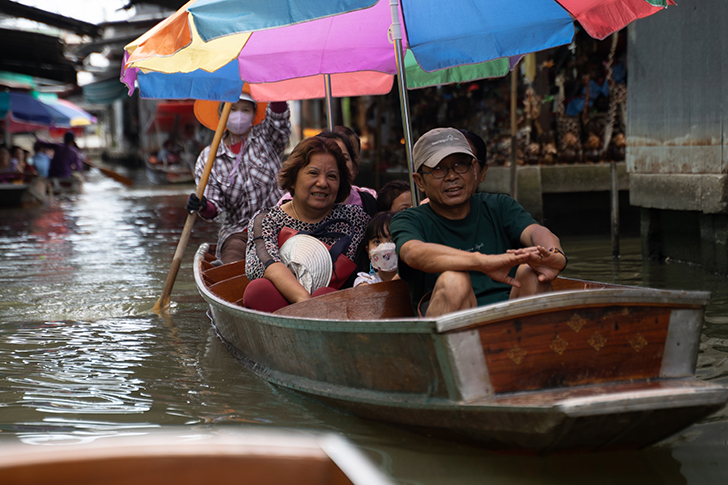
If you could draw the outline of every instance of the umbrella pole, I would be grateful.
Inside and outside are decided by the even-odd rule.
[[[511,139],[510,170],[510,196],[515,200],[517,200],[517,130],[517,101],[518,85],[517,68],[517,64],[511,72],[511,92],[510,96],[511,124]]]
[[[409,181],[411,189],[412,203],[414,207],[419,206],[419,194],[413,178],[414,169],[412,151],[413,146],[407,87],[404,64],[404,58],[402,48],[402,34],[399,16],[398,0],[390,0],[390,4],[392,23],[390,30],[390,34],[395,46],[395,55],[397,67],[397,74],[400,99],[400,105],[404,134]]]
[[[333,131],[334,127],[333,110],[331,80],[330,74],[324,74],[325,101],[326,105],[327,127],[328,131]]]
[[[152,309],[154,313],[160,313],[167,310],[169,306],[171,292],[178,272],[181,265],[182,258],[190,237],[191,231],[194,224],[197,212],[188,214],[184,228],[182,232],[162,294]],[[225,102],[209,153],[208,159],[197,187],[196,192],[198,199],[202,198],[205,189],[214,163],[219,145],[227,123],[232,104],[229,102]]]

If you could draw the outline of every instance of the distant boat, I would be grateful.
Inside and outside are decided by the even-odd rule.
[[[148,158],[145,162],[145,167],[147,179],[152,183],[156,185],[161,185],[183,183],[195,183],[192,168],[184,163],[179,163],[171,165],[165,165],[161,163],[152,164]]]
[[[662,440],[723,407],[728,400],[728,387],[696,379],[695,370],[704,312],[710,293],[631,287],[562,278],[555,280],[553,293],[498,303],[431,319],[414,317],[406,284],[402,281],[358,286],[285,307],[272,314],[254,311],[240,306],[247,281],[243,261],[213,267],[211,246],[203,244],[195,255],[194,276],[199,292],[208,303],[216,332],[240,362],[270,383],[308,395],[317,401],[363,418],[398,424],[439,438],[463,440],[498,449],[527,448],[543,454],[573,449],[587,451],[640,448]]]
[[[113,437],[95,441],[90,445],[58,446],[0,445],[0,482],[4,485],[43,485],[52,483],[157,485],[162,484],[228,484],[241,483],[255,485],[394,485],[393,481],[375,467],[368,458],[347,440],[337,435],[307,432],[228,429],[214,432],[198,430],[156,431],[133,437]]]
[[[48,180],[42,177],[18,173],[0,173],[0,208],[30,207],[40,205],[46,203],[49,195],[52,195],[52,189]]]
[[[78,172],[73,172],[71,176],[66,178],[50,177],[48,180],[51,185],[53,195],[76,195],[81,193],[83,189],[84,181],[83,175]]]

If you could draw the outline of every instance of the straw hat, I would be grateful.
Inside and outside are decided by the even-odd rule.
[[[286,240],[279,250],[280,259],[293,273],[299,282],[308,292],[312,293],[318,289],[327,286],[330,282],[333,270],[333,263],[327,247],[324,243],[312,236],[308,235],[297,234]]]
[[[206,127],[214,131],[216,130],[220,119],[219,110],[220,102],[207,100],[196,100],[194,104],[194,113],[199,122]],[[248,101],[253,102],[256,106],[256,110],[253,125],[259,124],[265,118],[266,108],[268,103],[258,103],[251,97],[249,84],[245,83],[243,87],[239,100]]]

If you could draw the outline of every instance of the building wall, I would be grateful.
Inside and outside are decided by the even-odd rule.
[[[726,260],[725,255],[715,253],[725,246],[723,227],[728,213],[728,154],[727,145],[728,115],[728,3],[724,0],[683,0],[677,5],[630,25],[628,33],[628,63],[627,168],[630,178],[630,203],[642,209],[643,255],[653,258],[670,257],[710,265]],[[728,267],[723,264],[717,270],[728,273]],[[690,225],[679,221],[694,221]]]

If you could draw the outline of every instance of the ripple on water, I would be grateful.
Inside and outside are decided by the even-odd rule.
[[[14,332],[5,332],[2,350],[6,371],[7,392],[17,394],[17,399],[3,402],[3,407],[28,407],[40,413],[65,414],[137,414],[146,412],[153,405],[150,399],[141,395],[144,383],[136,371],[149,356],[149,335],[150,322],[142,320],[108,321],[94,322],[53,322],[19,325]]]

